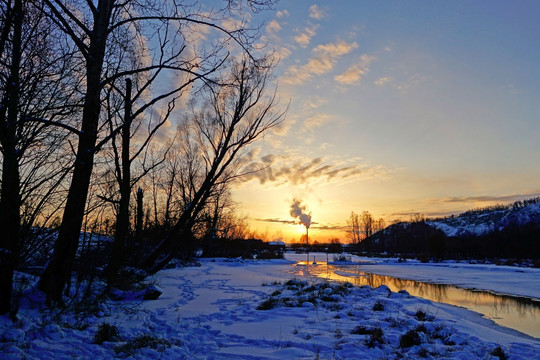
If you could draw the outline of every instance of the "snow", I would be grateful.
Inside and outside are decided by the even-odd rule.
[[[71,359],[75,358],[190,359],[386,359],[419,357],[453,359],[498,359],[492,354],[499,345],[510,359],[540,359],[540,341],[495,325],[478,314],[464,309],[390,291],[385,285],[378,288],[346,286],[310,277],[310,269],[317,265],[296,266],[296,260],[305,260],[305,254],[287,254],[287,260],[258,261],[215,259],[201,259],[201,266],[163,270],[151,279],[164,293],[156,300],[137,300],[107,301],[87,315],[70,311],[52,311],[44,309],[42,296],[31,287],[25,294],[34,301],[23,301],[15,325],[6,317],[0,317],[0,352],[2,359]],[[381,260],[372,261],[367,266],[385,271],[398,270],[411,272],[412,276],[429,278],[442,277],[449,267],[414,264],[385,263]],[[120,340],[94,344],[94,336],[102,323],[117,326]],[[486,281],[487,277],[476,280],[466,278],[466,274],[473,269],[456,263],[457,270],[447,277],[456,275],[459,282],[472,283]],[[420,344],[400,348],[400,341],[405,333],[416,328]],[[511,277],[510,270],[500,269],[494,274],[501,277]],[[502,283],[493,279],[482,287],[497,287]],[[256,310],[265,301],[273,305],[267,310]],[[526,269],[526,273],[538,282],[538,273]],[[512,288],[521,291],[532,285],[523,283]],[[421,321],[418,312],[424,313],[427,319]],[[377,337],[374,329],[380,329],[383,336]]]
[[[503,210],[496,210],[484,213],[464,215],[448,219],[433,221],[426,221],[426,223],[442,231],[449,237],[458,236],[465,234],[470,234],[481,235],[494,230],[500,230],[510,224],[525,224],[531,222],[538,223],[540,220],[540,203],[535,203],[520,207],[510,208]]]

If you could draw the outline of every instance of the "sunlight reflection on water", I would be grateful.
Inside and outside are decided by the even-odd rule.
[[[316,261],[316,265],[311,258],[309,262],[298,262],[295,271],[298,276],[308,277],[313,276],[336,281],[346,281],[358,286],[368,285],[375,288],[381,285],[386,285],[393,291],[405,290],[411,295],[421,297],[429,300],[463,307],[479,313],[501,325],[514,329],[540,339],[540,301],[527,298],[495,294],[490,292],[465,289],[450,285],[429,283],[392,277],[364,272],[360,270],[360,265],[329,265],[325,262]]]

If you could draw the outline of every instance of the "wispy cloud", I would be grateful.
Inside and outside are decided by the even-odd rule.
[[[285,74],[284,82],[294,85],[303,83],[311,80],[316,76],[320,76],[329,72],[333,69],[338,59],[359,47],[356,42],[348,43],[344,41],[336,41],[338,42],[319,45],[313,49],[313,57],[310,58],[306,64],[299,66],[296,65],[289,67]]]
[[[320,230],[339,231],[343,230],[343,231],[347,229],[347,227],[343,225],[325,224],[320,224],[322,223],[312,221],[309,229],[316,230]],[[253,220],[262,222],[275,223],[289,225],[294,225],[298,224],[298,221],[276,218],[254,218]]]
[[[321,8],[317,5],[316,4],[309,7],[309,16],[314,19],[319,20],[323,19],[327,15],[326,10]]]
[[[299,46],[304,47],[304,48],[308,46],[311,41],[311,38],[316,35],[316,32],[319,26],[318,25],[314,25],[310,27],[305,27],[302,32],[301,32],[293,38]]]
[[[347,226],[341,225],[314,225],[316,226],[312,226],[311,229],[322,230],[339,231],[343,231],[347,230]]]
[[[331,115],[322,113],[318,113],[316,114],[308,117],[304,122],[304,126],[306,130],[312,130],[319,127],[323,126],[325,124],[329,123],[332,119]]]
[[[271,35],[274,35],[282,29],[282,28],[278,21],[274,19],[270,21],[266,27],[266,32]]]
[[[359,82],[363,77],[369,70],[369,66],[376,58],[373,56],[368,55],[364,54],[366,55],[362,55],[359,62],[351,66],[351,67],[341,74],[336,76],[334,79],[341,84],[347,85],[351,85]]]
[[[516,201],[540,196],[540,193],[536,192],[535,193],[517,194],[498,196],[474,196],[452,197],[448,197],[430,200],[429,202],[434,204],[439,203],[472,203],[479,202],[492,203],[499,202],[508,203]]]
[[[276,16],[278,18],[288,17],[290,15],[288,11],[289,10],[284,9],[284,10],[277,11]]]
[[[391,77],[385,76],[386,77],[382,77],[374,81],[374,84],[378,86],[383,86],[391,82],[392,81]]]
[[[305,101],[303,105],[303,106],[304,111],[309,111],[314,110],[318,108],[327,103],[328,103],[328,99],[323,98],[319,96],[313,96]]]
[[[257,221],[274,223],[287,224],[292,224],[290,225],[297,224],[297,221],[291,220],[287,220],[275,218],[256,218],[253,220]]]
[[[375,166],[363,164],[357,159],[353,159],[346,161],[333,162],[322,157],[312,158],[295,156],[294,161],[292,156],[270,154],[262,157],[259,161],[253,161],[244,168],[246,175],[242,177],[242,181],[247,182],[253,180],[259,181],[260,184],[271,183],[275,183],[279,186],[288,183],[295,185],[317,182],[342,181],[354,178],[358,180],[373,178],[383,178],[389,176],[390,171],[382,166]]]

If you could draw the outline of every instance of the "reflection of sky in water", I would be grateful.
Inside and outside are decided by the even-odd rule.
[[[358,286],[368,285],[374,288],[384,284],[393,291],[406,290],[409,294],[430,300],[463,307],[484,314],[485,317],[493,320],[500,325],[512,328],[540,339],[540,302],[525,298],[496,295],[489,292],[469,290],[450,285],[436,284],[427,283],[362,272],[358,266],[350,266],[328,265],[324,262],[317,261],[317,266],[312,265],[313,259],[310,259],[310,265],[306,267],[306,262],[300,262],[295,268],[295,273],[299,276],[314,276],[337,281],[346,281]]]

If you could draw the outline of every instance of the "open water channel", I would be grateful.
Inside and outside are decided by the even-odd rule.
[[[358,286],[368,285],[375,288],[381,285],[386,285],[393,291],[405,290],[411,295],[424,298],[433,301],[463,307],[482,314],[487,318],[502,326],[508,327],[536,338],[540,338],[540,301],[526,297],[512,296],[485,291],[461,288],[453,285],[440,284],[403,279],[395,277],[375,274],[362,271],[360,265],[328,265],[323,262],[316,265],[309,265],[309,275],[339,281],[346,281]],[[305,265],[305,262],[300,262],[299,265]]]

